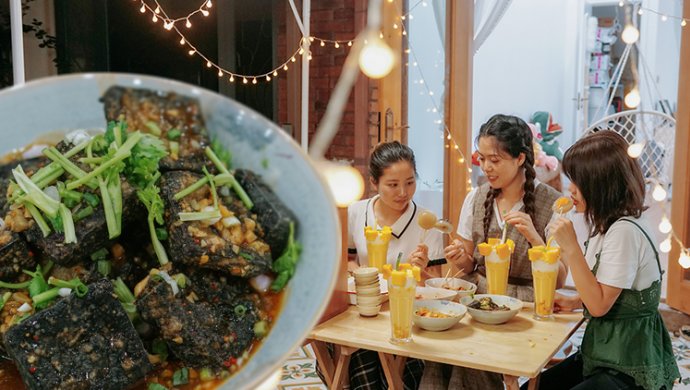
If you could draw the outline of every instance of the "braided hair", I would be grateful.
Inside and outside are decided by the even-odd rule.
[[[535,184],[536,172],[534,168],[535,159],[533,148],[533,138],[531,130],[523,120],[514,116],[496,114],[480,127],[480,131],[476,143],[483,137],[494,137],[500,149],[514,158],[518,158],[521,153],[526,157],[523,165],[525,177],[523,201],[526,212],[533,221],[535,217]],[[489,228],[493,212],[493,202],[501,192],[500,188],[491,188],[484,202],[485,214],[483,219],[484,241],[488,239]]]

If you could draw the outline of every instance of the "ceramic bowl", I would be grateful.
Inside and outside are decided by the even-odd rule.
[[[234,167],[251,169],[262,176],[264,180],[296,215],[299,227],[297,237],[303,248],[299,263],[286,291],[282,309],[270,332],[244,367],[219,387],[223,389],[255,389],[270,376],[276,375],[284,362],[301,343],[317,322],[329,301],[336,280],[340,250],[340,226],[335,206],[327,186],[304,151],[277,125],[246,106],[219,94],[196,86],[162,78],[125,74],[103,73],[99,74],[79,74],[41,79],[0,91],[0,130],[3,140],[0,150],[3,154],[28,144],[46,132],[79,129],[106,128],[103,104],[98,99],[112,85],[170,91],[198,99],[208,130],[232,153]]]
[[[473,319],[479,322],[487,324],[501,324],[507,322],[515,316],[522,309],[523,305],[522,301],[512,297],[500,295],[482,294],[477,294],[473,297],[467,296],[460,299],[460,302],[466,306],[469,313]],[[476,309],[469,306],[474,300],[478,300],[485,297],[490,297],[495,304],[508,306],[509,310],[505,311],[498,310],[492,311]]]
[[[444,300],[416,300],[414,303],[413,323],[423,329],[431,331],[443,331],[449,329],[460,321],[466,313],[468,309],[463,305],[455,302]],[[437,318],[417,315],[420,308],[425,308],[449,316],[444,318]]]
[[[425,281],[425,285],[429,287],[441,288],[450,290],[456,292],[458,297],[461,298],[465,296],[471,296],[475,294],[477,287],[475,284],[460,278],[430,278]]]
[[[455,291],[432,287],[421,287],[417,286],[416,289],[416,300],[447,300],[452,301],[458,295]]]

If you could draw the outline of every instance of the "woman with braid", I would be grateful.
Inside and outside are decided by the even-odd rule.
[[[458,269],[463,269],[468,273],[464,278],[478,285],[477,293],[487,293],[487,286],[484,259],[477,251],[477,244],[484,242],[490,237],[501,238],[504,224],[508,224],[506,237],[516,244],[511,260],[507,294],[524,301],[534,301],[531,267],[527,252],[530,247],[545,244],[546,237],[545,230],[554,215],[552,206],[560,193],[535,179],[533,140],[531,130],[524,121],[516,117],[497,114],[482,125],[476,141],[480,166],[488,182],[467,194],[462,207],[457,232],[460,237],[445,248],[445,256],[448,262]],[[457,367],[446,367],[428,362],[420,388],[433,389],[445,388],[454,389],[504,389],[503,378],[498,374]],[[561,262],[557,288],[562,286],[567,275],[566,267]]]

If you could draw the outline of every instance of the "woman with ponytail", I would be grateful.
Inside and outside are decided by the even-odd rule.
[[[464,269],[467,274],[464,278],[478,285],[477,293],[487,293],[487,286],[484,259],[477,251],[477,244],[485,242],[490,238],[502,238],[503,225],[507,224],[506,238],[512,240],[516,245],[511,259],[508,286],[506,294],[524,301],[534,302],[531,267],[527,252],[530,247],[545,244],[546,238],[545,229],[554,216],[552,206],[560,193],[537,180],[534,167],[533,136],[527,124],[517,117],[497,114],[482,125],[476,141],[480,167],[487,179],[486,183],[472,190],[465,198],[459,220],[457,232],[460,237],[445,248],[445,256],[448,262],[458,269]],[[420,388],[429,389],[447,388],[452,389],[504,389],[503,378],[498,374],[457,367],[453,367],[452,374],[448,379],[448,368],[428,362]],[[567,275],[566,267],[561,262],[557,288],[562,286]]]

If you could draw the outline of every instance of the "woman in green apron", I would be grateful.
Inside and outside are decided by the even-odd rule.
[[[642,213],[646,208],[643,204],[645,197],[644,177],[636,160],[627,155],[627,142],[613,131],[601,131],[580,140],[566,152],[563,162],[564,172],[571,181],[570,190],[576,211],[584,214],[591,233],[585,245],[585,254],[581,251],[571,221],[563,217],[550,225],[550,231],[561,247],[562,258],[570,270],[578,293],[575,297],[557,297],[556,304],[560,310],[570,310],[584,306],[585,316],[588,320],[580,351],[541,375],[540,389],[671,389],[675,380],[680,377],[672,351],[670,338],[658,310],[661,288],[662,272],[657,251]]]

